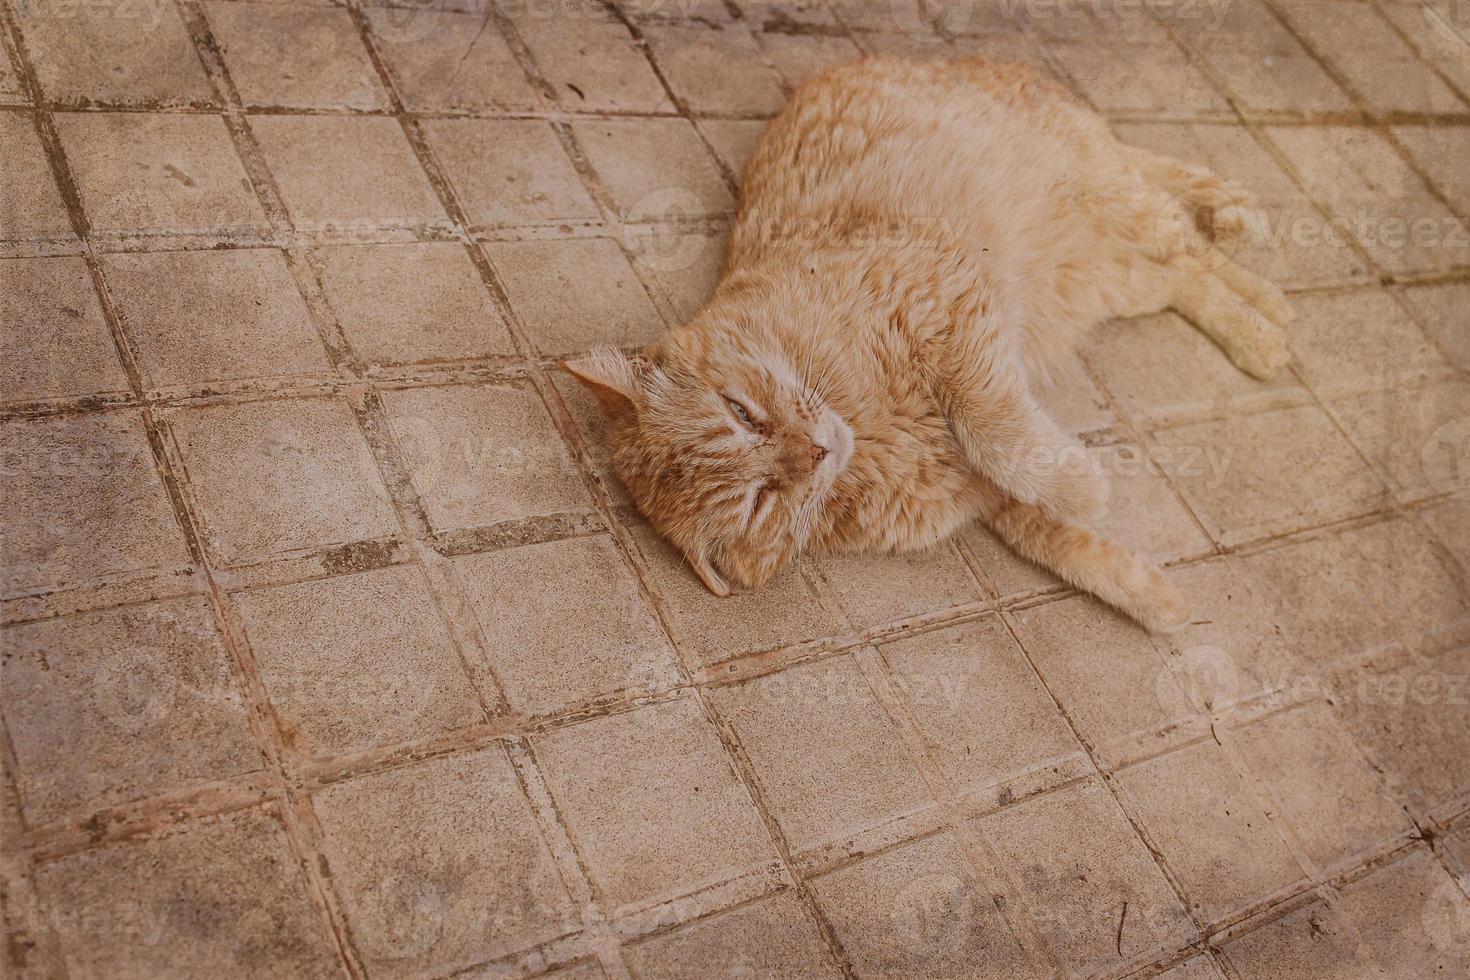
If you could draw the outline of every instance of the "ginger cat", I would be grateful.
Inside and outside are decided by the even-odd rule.
[[[1242,235],[1252,217],[1243,192],[1210,171],[1117,143],[1103,121],[1029,67],[977,59],[921,64],[875,57],[805,83],[765,132],[744,170],[740,208],[719,285],[701,311],[635,357],[603,349],[565,366],[596,393],[605,413],[615,468],[654,527],[678,547],[707,587],[719,595],[764,584],[803,552],[892,552],[926,548],[973,519],[988,525],[1017,552],[1156,630],[1177,627],[1189,618],[1185,597],[1151,564],[1083,526],[1105,509],[1108,485],[1082,448],[1039,408],[1034,396],[1090,328],[1106,320],[1175,308],[1218,344],[1242,370],[1265,379],[1289,360],[1282,329],[1292,313],[1277,287],[1229,262],[1218,246]]]

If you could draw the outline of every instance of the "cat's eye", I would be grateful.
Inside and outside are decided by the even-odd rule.
[[[751,415],[748,409],[737,400],[727,397],[725,400],[730,410],[742,424],[755,431],[760,431],[762,427]]]

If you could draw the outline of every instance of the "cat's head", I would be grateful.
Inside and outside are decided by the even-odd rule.
[[[707,588],[723,597],[736,588],[755,588],[767,582],[801,552],[822,515],[835,482],[851,458],[853,437],[849,426],[826,401],[804,369],[773,344],[745,336],[692,337],[686,333],[632,358],[613,350],[600,350],[565,366],[596,394],[606,416],[614,466],[641,511],[661,534],[679,548]]]

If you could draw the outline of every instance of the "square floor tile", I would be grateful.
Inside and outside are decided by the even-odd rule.
[[[1114,778],[1152,844],[1181,885],[1192,911],[1207,923],[1216,922],[1301,880],[1302,870],[1224,751],[1210,739],[1118,772]]]
[[[680,27],[653,27],[644,31],[652,52],[674,91],[693,114],[734,114],[756,116],[773,116],[786,102],[776,74],[766,64],[760,49],[749,32],[733,28],[719,31]]]
[[[1279,980],[1284,977],[1368,977],[1377,975],[1371,952],[1359,938],[1354,928],[1340,912],[1321,902],[1315,902],[1296,909],[1226,943],[1222,949],[1225,958],[1243,980]]]
[[[1298,317],[1290,328],[1290,341],[1296,367],[1308,386],[1325,400],[1359,391],[1390,388],[1449,368],[1445,359],[1431,344],[1406,311],[1387,292],[1377,290],[1365,292],[1305,294],[1292,300]],[[1342,343],[1345,336],[1354,338],[1351,344]]]
[[[348,10],[340,8],[273,4],[244,4],[214,0],[203,5],[226,68],[246,107],[337,108],[365,110],[386,108],[387,98]]]
[[[1368,510],[1383,500],[1383,487],[1323,412],[1312,405],[1260,413],[1246,417],[1181,426],[1155,433],[1156,444],[1180,458],[1192,457],[1204,463],[1177,470],[1174,480],[1193,510],[1217,540],[1228,545],[1323,523]]]
[[[986,591],[993,596],[1000,598],[1063,586],[1060,580],[1044,569],[1019,556],[988,529],[977,522],[964,527],[959,533],[959,537],[974,562]]]
[[[746,653],[775,649],[843,631],[846,622],[839,608],[814,589],[811,566],[798,563],[758,590],[738,592],[724,599],[709,592],[690,569],[680,553],[645,524],[637,524],[631,529],[657,590],[669,612],[677,641],[695,667],[707,666]]]
[[[1470,330],[1464,329],[1463,310],[1470,307],[1470,284],[1462,283],[1441,284],[1409,287],[1402,290],[1400,295],[1415,314],[1420,323],[1455,366],[1463,370],[1470,370]]]
[[[1339,5],[1315,0],[1284,5],[1278,9],[1300,38],[1326,60],[1370,110],[1377,113],[1407,112],[1440,113],[1465,112],[1466,106],[1413,51],[1384,20],[1372,4]],[[1390,86],[1383,83],[1386,77],[1394,80]]]
[[[1223,112],[1229,108],[1226,102],[1179,48],[1165,37],[1150,44],[1094,38],[1042,42],[1074,80],[1084,96],[1101,111],[1170,112]],[[1148,70],[1137,70],[1140,65],[1146,65]]]
[[[1331,403],[1331,411],[1343,424],[1354,443],[1386,477],[1400,497],[1416,497],[1431,494],[1470,492],[1470,473],[1464,472],[1467,439],[1470,435],[1470,384],[1455,377],[1437,382],[1360,394]]]
[[[1386,4],[1379,12],[1394,23],[1422,59],[1436,68],[1462,93],[1470,90],[1470,67],[1464,59],[1466,20],[1464,11],[1451,0],[1428,0],[1419,4]]]
[[[1063,969],[1071,975],[1094,975],[1116,969],[1122,962],[1146,950],[1187,942],[1194,932],[1188,918],[1157,865],[1108,790],[1096,780],[1089,780],[1019,803],[975,822],[1020,894],[1025,910]]]
[[[30,103],[29,96],[24,83],[14,65],[13,59],[6,49],[0,46],[0,103],[21,105]]]
[[[712,147],[718,158],[735,177],[740,177],[745,164],[752,154],[759,138],[768,126],[767,120],[731,120],[705,119],[698,122],[698,128]]]
[[[1068,356],[1064,366],[1057,373],[1057,378],[1049,388],[1038,385],[1035,393],[1038,403],[1063,431],[1076,434],[1108,429],[1118,421],[1115,414],[1087,372],[1079,356],[1075,353]]]
[[[1470,570],[1470,500],[1452,497],[1419,511],[1420,518],[1444,547],[1458,560],[1463,570]]]
[[[33,825],[85,815],[103,807],[184,789],[194,784],[260,769],[262,765],[228,655],[203,599],[186,598],[35,622],[4,631],[5,724],[14,747],[17,780],[27,820]]]
[[[792,89],[834,67],[854,63],[861,59],[862,51],[847,37],[800,33],[766,32],[756,35],[763,52],[785,81],[787,86]]]
[[[1306,665],[1322,666],[1407,645],[1416,647],[1427,635],[1448,630],[1464,614],[1465,604],[1451,572],[1439,561],[1423,532],[1406,522],[1393,519],[1335,534],[1325,535],[1252,555],[1241,560],[1248,577],[1259,585],[1259,594],[1268,600],[1271,618],[1291,652]]]
[[[1470,905],[1461,888],[1429,851],[1418,849],[1405,858],[1341,887],[1341,907],[1384,971],[1396,975],[1419,976],[1450,976],[1464,969],[1464,923],[1470,915]]]
[[[1082,752],[1074,735],[1004,623],[992,616],[979,621],[884,644],[880,650],[930,753],[957,792],[967,793],[1010,782],[1020,776],[1081,760]]]
[[[610,537],[597,535],[455,558],[455,563],[479,620],[489,656],[514,708],[530,713],[546,713],[620,690],[673,685],[679,678],[672,653]]]
[[[1288,30],[1277,21],[1268,7],[1259,0],[1242,0],[1226,7],[1222,16],[1196,19],[1173,18],[1171,24],[1226,89],[1243,111],[1254,116],[1296,112],[1353,111],[1353,104]]]
[[[1292,830],[1306,855],[1321,869],[1345,869],[1400,834],[1413,831],[1413,826],[1373,773],[1348,735],[1334,722],[1326,705],[1319,703],[1271,716],[1236,731],[1234,737],[1261,790],[1274,806],[1274,814]]]
[[[691,123],[683,119],[617,119],[574,122],[572,129],[587,158],[611,196],[618,213],[626,218],[658,218],[674,211],[685,215],[701,213],[720,214],[733,210],[734,202],[716,165]]]
[[[726,911],[624,948],[624,955],[638,977],[653,980],[694,980],[701,977],[744,976],[834,978],[842,975],[827,951],[824,941],[806,909],[790,889],[774,897]]]
[[[0,197],[0,238],[13,239],[32,237],[74,238],[71,222],[53,176],[52,169],[35,128],[32,115],[22,112],[0,112],[0,168],[6,175],[7,193]]]
[[[133,233],[162,232],[233,237],[264,234],[269,228],[222,117],[206,115],[124,113],[76,113],[56,115],[56,124],[93,231]]]
[[[207,546],[225,564],[245,563],[279,553],[382,537],[396,533],[399,527],[373,458],[346,403],[331,399],[291,399],[179,410],[169,417],[198,504]]]
[[[100,257],[108,288],[126,333],[138,352],[147,385],[155,387],[279,376],[330,373],[331,365],[282,253],[272,248],[118,254]]]
[[[1430,661],[1380,669],[1370,664],[1337,672],[1329,678],[1330,700],[1343,723],[1379,770],[1389,773],[1421,812],[1461,796],[1470,788],[1470,779],[1463,762],[1470,749],[1470,650],[1443,654]]]
[[[0,467],[0,500],[4,500],[4,558],[0,573],[6,592],[41,586],[57,587],[152,568],[179,570],[190,564],[183,536],[158,473],[141,419],[136,412],[128,411],[50,419],[0,422],[0,439],[4,465]]]
[[[37,874],[38,889],[50,908],[50,919],[70,975],[142,980],[220,975],[248,975],[323,978],[340,976],[340,966],[277,813],[257,807],[186,824],[166,836],[81,852],[40,867]]]
[[[953,546],[939,546],[920,553],[874,557],[841,556],[827,557],[820,560],[822,572],[836,594],[837,599],[856,627],[867,627],[982,600],[978,584]]]
[[[326,864],[341,895],[361,953],[376,975],[441,975],[575,930],[578,916],[503,749],[498,745],[474,752],[441,757],[328,786],[313,799],[322,828]]]
[[[23,4],[19,10],[19,25],[43,92],[53,102],[72,105],[110,104],[145,104],[151,107],[215,104],[216,98],[178,8],[171,5],[131,4],[95,5],[43,2]]]
[[[648,295],[616,243],[608,239],[490,243],[483,247],[502,279],[511,303],[540,352],[551,354],[568,354],[607,344],[622,348],[641,347],[661,335],[664,325]]]
[[[1095,746],[1117,737],[1162,729],[1192,714],[1195,710],[1147,632],[1091,597],[1076,597],[1027,608],[1011,614],[1021,642],[1051,692],[1060,703],[1081,737]]]
[[[129,383],[118,359],[116,347],[96,295],[93,282],[84,260],[78,257],[0,260],[0,294],[7,298],[0,306],[0,390],[6,400],[30,400],[129,391]]]
[[[1260,142],[1246,129],[1233,125],[1128,123],[1113,128],[1123,142],[1198,164],[1238,182],[1252,194],[1265,221],[1264,236],[1258,241],[1234,244],[1229,257],[1248,269],[1277,282],[1315,284],[1367,278],[1367,265],[1352,248],[1350,236],[1324,233],[1324,217]]]
[[[1242,701],[1264,694],[1285,689],[1291,695],[1305,682],[1301,667],[1290,654],[1291,643],[1280,635],[1273,617],[1270,583],[1256,581],[1247,565],[1232,556],[1171,568],[1166,574],[1190,601],[1191,621],[1167,635],[1167,660],[1190,702],[1201,711],[1222,712]]]
[[[307,756],[341,755],[381,745],[420,740],[485,720],[480,705],[418,568],[398,566],[351,575],[248,591],[237,597],[264,686],[280,719],[288,748]]]
[[[555,92],[559,102],[572,111],[595,110],[615,110],[651,113],[673,111],[674,105],[642,51],[626,28],[610,16],[597,16],[591,12],[577,16],[545,17],[530,11],[514,20],[517,31],[526,44],[540,72]]]
[[[375,246],[343,246],[314,251],[328,299],[351,346],[371,365],[380,365],[467,360],[515,353],[515,346],[472,259],[461,244],[446,242]]]
[[[373,38],[408,109],[415,111],[513,111],[539,108],[540,100],[494,22],[481,13],[458,13],[426,6],[369,8],[364,12],[372,28]]]
[[[932,804],[917,769],[855,662],[847,656],[795,667],[731,687],[714,688],[709,695],[736,732],[753,765],[768,802],[795,852],[845,838]]]
[[[1266,132],[1299,175],[1307,192],[1331,212],[1333,219],[1311,234],[1309,239],[1333,245],[1338,241],[1357,241],[1380,267],[1391,273],[1427,271],[1470,265],[1470,240],[1461,221],[1438,200],[1381,135],[1367,128],[1331,126],[1327,127],[1270,127]],[[1312,229],[1302,229],[1303,241]]]
[[[527,387],[488,385],[406,389],[384,393],[391,426],[433,528],[438,531],[593,509],[591,501],[537,392]]]
[[[1290,372],[1283,372],[1267,383],[1252,379],[1235,367],[1218,347],[1191,324],[1172,312],[1109,323],[1089,342],[1084,355],[1127,414],[1149,429],[1177,422],[1217,418],[1236,410],[1267,407],[1278,401],[1306,400],[1307,394]]]
[[[1112,486],[1108,513],[1095,524],[1099,533],[1161,563],[1209,552],[1212,544],[1169,485],[1168,478],[1176,475],[1176,470],[1189,470],[1198,465],[1198,460],[1176,460],[1165,454],[1148,451],[1134,443],[1119,443],[1095,448],[1091,451]]]
[[[535,738],[533,744],[554,796],[595,882],[613,911],[623,906],[648,904],[732,878],[756,866],[774,862],[776,856],[757,813],[716,734],[692,698],[685,697],[566,728]]]
[[[599,214],[550,124],[540,120],[497,120],[441,119],[425,123],[429,141],[442,164],[470,221],[478,227],[489,227],[597,219]]]
[[[728,241],[728,231],[704,231],[682,232],[675,227],[655,226],[638,232],[630,231],[625,240],[644,281],[663,296],[676,319],[681,322],[690,320],[711,296],[720,277]]]
[[[564,372],[552,376],[554,386],[580,434],[583,446],[589,457],[596,477],[616,507],[632,509],[634,505],[626,488],[613,470],[607,432],[607,418],[595,396],[580,382]]]
[[[975,876],[955,842],[943,833],[897,847],[814,880],[812,887],[859,976],[945,978],[1030,975],[1034,972],[986,888]]]
[[[380,117],[283,116],[254,116],[249,120],[297,229],[352,231],[355,227],[372,226],[395,228],[424,226],[447,227],[448,220],[396,119]]]

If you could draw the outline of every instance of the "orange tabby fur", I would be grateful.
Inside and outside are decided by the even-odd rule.
[[[711,591],[760,586],[802,552],[892,552],[926,548],[977,518],[1023,555],[1158,630],[1180,625],[1188,616],[1185,599],[1152,564],[1081,526],[1105,506],[1107,486],[1083,450],[1039,408],[1033,396],[1090,328],[1108,319],[1176,307],[1250,374],[1266,378],[1288,360],[1282,329],[1291,313],[1277,287],[1229,263],[1217,246],[1241,236],[1253,216],[1240,189],[1210,172],[1117,143],[1102,121],[1028,67],[976,59],[921,64],[878,58],[828,72],[803,86],[763,135],[743,175],[741,206],[720,283],[703,309],[635,357],[602,350],[567,366],[597,394],[607,414],[614,465],[641,511],[679,548]]]

